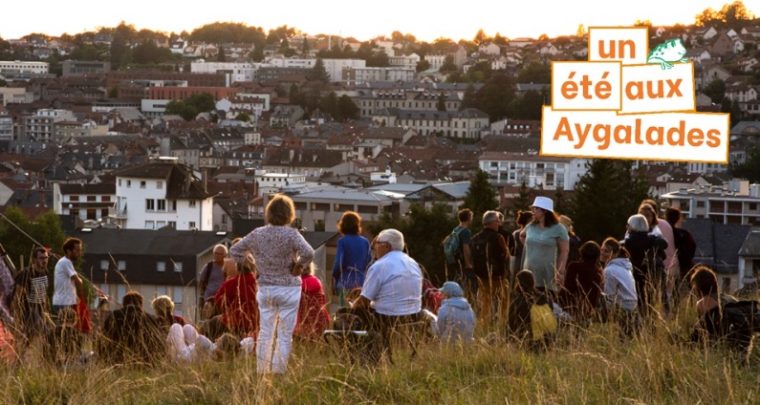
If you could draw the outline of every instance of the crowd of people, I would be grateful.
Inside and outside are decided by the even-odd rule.
[[[371,241],[363,235],[361,215],[347,210],[337,223],[340,236],[329,282],[340,309],[331,317],[323,283],[314,273],[314,251],[294,226],[295,206],[289,196],[277,195],[268,202],[265,212],[266,224],[233,241],[231,246],[215,245],[212,259],[198,275],[200,319],[195,323],[176,314],[170,296],[158,296],[150,302],[153,314],[144,309],[144,297],[134,290],[125,294],[120,308],[109,312],[109,298],[100,292],[96,314],[90,315],[85,283],[75,268],[84,248],[81,239],[67,238],[53,270],[53,295],[48,299],[50,250],[34,248],[30,265],[18,273],[0,248],[0,355],[9,361],[20,361],[29,347],[39,342],[48,360],[64,365],[79,364],[93,356],[105,362],[153,364],[165,358],[181,364],[206,358],[225,359],[248,354],[255,356],[258,374],[285,374],[294,339],[308,345],[330,335],[376,364],[385,355],[391,363],[395,334],[404,334],[414,350],[424,338],[465,347],[474,341],[476,324],[501,331],[502,337],[535,350],[546,350],[566,324],[581,328],[607,321],[618,323],[621,340],[635,338],[644,322],[676,313],[680,301],[692,291],[700,318],[689,338],[694,341],[726,338],[742,349],[749,347],[758,303],[738,300],[718,290],[716,274],[706,266],[693,264],[696,246],[690,233],[680,227],[681,215],[677,209],[667,208],[664,220],[655,201],[645,199],[627,221],[625,235],[612,235],[601,242],[581,241],[570,218],[555,212],[552,199],[537,196],[530,210],[516,213],[516,230],[505,231],[503,213],[488,210],[479,218],[481,231],[473,234],[474,213],[468,209],[458,211],[459,223],[442,243],[446,279],[438,289],[431,283],[424,268],[409,254],[403,233],[395,229],[383,229]],[[94,353],[82,353],[84,339],[90,339]],[[742,333],[736,332],[743,318]]]

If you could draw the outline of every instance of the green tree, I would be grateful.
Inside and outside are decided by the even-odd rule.
[[[197,112],[194,108],[183,101],[179,100],[171,100],[167,105],[165,110],[165,114],[172,115],[178,115],[187,121],[191,121],[197,116]]]
[[[518,190],[518,195],[510,200],[508,204],[508,215],[515,217],[519,211],[524,211],[529,209],[534,197],[532,190],[528,188],[527,183],[523,180]]]
[[[501,71],[497,71],[477,92],[474,102],[474,106],[489,115],[491,122],[499,120],[508,116],[514,95],[515,87],[511,77]],[[463,99],[463,105],[465,104]]]
[[[485,211],[496,209],[499,204],[496,191],[490,183],[488,174],[482,170],[478,170],[477,174],[472,179],[468,190],[465,196],[463,204],[463,208],[468,208],[473,211],[474,215],[473,228],[480,229],[480,219]]]
[[[429,69],[430,68],[430,64],[427,60],[423,59],[417,64],[416,69],[417,72],[421,72]]]
[[[226,57],[225,53],[224,48],[220,43],[218,46],[217,61],[220,62],[226,62]]]
[[[744,178],[750,181],[750,183],[756,183],[760,182],[760,146],[755,146],[747,150],[747,155],[745,161],[740,164],[732,164],[730,169],[732,174],[737,177]]]
[[[248,122],[252,121],[251,120],[251,116],[247,113],[245,112],[242,112],[238,113],[235,119],[239,121]]]
[[[157,46],[153,40],[146,39],[132,50],[132,61],[137,64],[141,64],[145,65],[152,64],[158,64],[170,61],[173,57],[170,50],[166,48],[161,48]]]
[[[533,62],[522,68],[518,74],[517,79],[518,83],[551,83],[551,74],[550,67],[551,66],[539,63]]]
[[[633,172],[631,161],[601,159],[597,159],[587,163],[587,172],[578,182],[575,187],[575,192],[570,204],[569,212],[578,234],[585,239],[600,242],[605,238],[609,236],[620,238],[624,235],[627,218],[631,215],[636,213],[641,200],[648,197],[648,185],[644,177]]]
[[[125,66],[131,63],[132,59],[132,52],[128,45],[136,33],[134,26],[126,23],[123,20],[117,27],[112,30],[112,34],[110,52],[110,57],[112,68],[115,70],[122,66]]]
[[[62,255],[61,247],[65,237],[59,218],[52,210],[33,219],[27,217],[21,209],[17,207],[9,206],[3,214],[13,223],[40,243],[57,253]],[[20,258],[24,257],[25,265],[29,264],[34,243],[17,230],[4,219],[0,218],[0,240],[18,269],[20,262]]]
[[[357,119],[359,116],[359,109],[354,102],[350,97],[344,94],[338,99],[337,108],[341,122],[349,119]]]
[[[440,93],[438,97],[437,104],[436,109],[437,107],[437,111],[441,111],[443,112],[447,111],[446,106],[446,102],[447,98],[445,94],[444,93]]]
[[[328,73],[326,72],[322,58],[317,58],[314,67],[307,73],[306,77],[308,81],[318,81],[324,83],[329,83],[330,79]]]
[[[387,213],[382,215],[378,221],[366,223],[366,229],[375,235],[384,229],[393,228],[397,229],[403,233],[410,255],[426,269],[428,278],[435,284],[439,285],[450,278],[446,274],[442,249],[440,242],[447,236],[456,225],[457,221],[449,212],[449,207],[442,203],[435,203],[428,209],[414,202],[405,216],[395,217]]]
[[[480,29],[479,29],[474,38],[473,41],[477,46],[479,46],[485,42],[489,41],[490,39],[487,35],[482,28]]]
[[[518,119],[535,120],[540,120],[542,112],[542,108],[544,103],[544,98],[540,93],[533,90],[529,90],[522,96],[513,100],[512,107],[512,118]]]
[[[705,95],[711,98],[711,101],[716,104],[722,103],[725,96],[725,92],[726,88],[725,83],[720,79],[716,78],[707,85],[704,90]]]
[[[447,55],[444,59],[444,60],[439,70],[440,73],[447,74],[452,73],[458,71],[458,68],[455,63],[452,55]]]

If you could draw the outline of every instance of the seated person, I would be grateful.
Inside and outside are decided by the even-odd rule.
[[[165,354],[165,336],[160,330],[154,317],[143,311],[143,296],[135,291],[130,291],[123,297],[122,308],[111,312],[104,322],[102,338],[105,340],[99,346],[99,356],[114,364],[135,363],[154,364]]]
[[[256,336],[259,328],[259,311],[256,299],[257,283],[252,265],[246,262],[238,265],[238,273],[225,281],[214,296],[215,305],[222,311],[220,321],[229,332],[242,336]]]
[[[447,343],[469,343],[473,341],[475,322],[475,315],[470,305],[464,296],[464,291],[458,283],[451,281],[445,282],[440,290],[444,297],[439,310],[436,325],[436,334],[441,341]]]
[[[638,331],[639,325],[638,299],[636,285],[633,273],[633,268],[627,250],[615,238],[609,237],[601,244],[600,259],[605,266],[603,275],[605,307],[612,317],[618,320],[622,337],[630,338]]]
[[[184,326],[186,323],[185,319],[180,316],[174,315],[174,311],[175,305],[169,296],[166,295],[162,295],[155,298],[151,303],[151,305],[154,311],[157,323],[161,327],[163,331],[168,332],[168,330],[171,325],[176,323]]]
[[[294,336],[299,338],[312,340],[321,338],[323,333],[330,325],[330,317],[326,305],[326,297],[320,280],[314,274],[314,265],[313,264],[304,268],[304,272],[301,277],[302,281],[301,287],[302,287],[297,319],[296,327],[294,331]]]
[[[172,324],[169,330],[167,341],[169,355],[171,359],[181,362],[190,362],[208,355],[220,360],[230,359],[236,356],[241,351],[247,354],[253,353],[254,343],[253,337],[247,337],[241,340],[229,333],[224,333],[213,342],[205,336],[198,333],[196,329],[191,325],[186,325]]]
[[[587,241],[579,249],[580,259],[569,264],[566,271],[563,288],[559,296],[563,306],[579,324],[586,325],[591,322],[599,303],[603,281],[603,270],[599,264],[600,248],[595,241]]]
[[[372,307],[370,323],[370,329],[380,333],[382,346],[381,351],[387,351],[391,359],[390,336],[399,323],[415,322],[419,319],[422,308],[422,272],[419,265],[403,251],[405,245],[403,233],[394,229],[387,229],[380,232],[373,243],[374,250],[377,260],[369,267],[362,289],[360,297],[353,303],[352,311],[369,311]]]
[[[508,311],[508,327],[507,334],[509,338],[521,341],[528,341],[529,347],[538,349],[546,346],[552,339],[557,330],[557,321],[553,313],[546,295],[536,289],[533,273],[526,269],[517,273],[515,286]]]

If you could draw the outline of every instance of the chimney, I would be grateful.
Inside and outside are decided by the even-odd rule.
[[[203,168],[202,173],[202,180],[204,194],[208,192],[208,170],[207,168]]]

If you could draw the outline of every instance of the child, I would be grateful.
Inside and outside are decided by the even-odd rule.
[[[204,355],[211,355],[218,360],[224,360],[233,358],[241,351],[249,355],[253,350],[255,344],[253,338],[249,337],[239,340],[233,335],[229,333],[225,333],[213,342],[205,336],[198,334],[197,330],[191,325],[187,324],[183,326],[175,323],[170,327],[167,342],[170,357],[174,360],[182,362],[190,362]]]
[[[529,339],[529,346],[535,349],[541,349],[551,342],[557,330],[557,321],[548,302],[547,296],[536,290],[533,274],[530,270],[522,270],[516,276],[516,287],[509,307],[508,324],[508,337],[519,340]]]
[[[301,277],[302,281],[302,287],[301,298],[299,306],[297,324],[294,332],[294,336],[304,339],[311,340],[316,340],[321,338],[323,333],[330,325],[330,317],[326,307],[326,297],[320,280],[314,274],[314,265],[312,264],[304,269]]]
[[[458,342],[469,343],[473,341],[475,322],[475,317],[471,306],[464,297],[464,291],[458,283],[451,281],[445,282],[440,290],[444,297],[437,315],[436,333],[441,341],[449,344]]]

